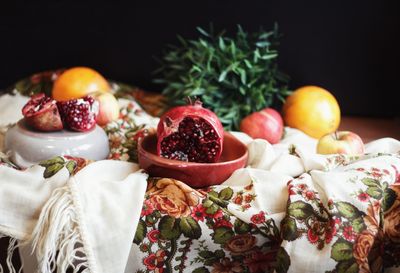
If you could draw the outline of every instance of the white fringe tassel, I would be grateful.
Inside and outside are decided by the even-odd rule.
[[[66,272],[68,268],[71,268],[73,273],[78,273],[81,269],[86,273],[90,272],[86,255],[83,246],[82,236],[80,232],[77,215],[73,205],[73,200],[71,190],[68,185],[63,187],[56,189],[46,204],[43,208],[37,224],[32,234],[31,242],[32,246],[32,253],[36,252],[36,254],[39,264],[38,272],[43,273],[51,273],[53,272],[62,273]]]
[[[9,241],[9,245],[8,245],[6,261],[7,268],[9,273],[17,273],[17,272],[12,262],[12,259],[15,251],[18,247],[18,243],[17,239],[13,238],[10,238]],[[21,266],[19,270],[18,269],[18,273],[21,273],[23,269],[23,265],[21,260]],[[2,265],[0,263],[0,273],[4,273],[4,270]],[[0,239],[7,237],[7,236],[0,234]]]

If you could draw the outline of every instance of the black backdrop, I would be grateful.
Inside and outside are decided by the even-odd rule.
[[[282,33],[279,62],[281,69],[291,76],[291,89],[308,84],[319,85],[331,91],[337,98],[344,114],[388,117],[399,116],[399,108],[394,96],[397,92],[400,57],[400,19],[397,1],[290,1],[248,0],[237,1],[229,0],[175,1],[80,1],[0,1],[0,90],[20,78],[41,70],[82,65],[94,67],[107,77],[134,84],[153,91],[160,91],[162,87],[152,84],[152,71],[158,66],[152,56],[159,56],[167,43],[176,43],[176,34],[196,38],[195,26],[207,27],[211,20],[216,29],[234,30],[239,22],[247,31],[258,30],[260,25],[269,30],[276,21]]]

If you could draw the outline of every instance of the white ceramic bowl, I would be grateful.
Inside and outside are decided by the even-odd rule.
[[[94,129],[89,132],[76,132],[65,130],[53,132],[43,132],[35,131],[27,127],[23,119],[5,133],[4,151],[12,156],[10,158],[18,167],[25,168],[44,160],[60,155],[67,155],[94,160],[101,160],[107,158],[109,153],[109,144],[107,136],[103,129],[97,125]]]

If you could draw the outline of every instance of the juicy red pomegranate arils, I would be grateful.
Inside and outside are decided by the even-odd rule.
[[[72,130],[77,131],[84,132],[92,130],[96,124],[96,118],[99,110],[98,103],[92,96],[87,96],[82,98],[78,99],[69,100],[69,101],[58,102],[58,106],[63,120],[67,127]]]
[[[158,141],[157,146],[157,151],[158,155],[166,158],[192,162],[207,163],[217,162],[221,155],[223,146],[223,128],[221,123],[217,116],[210,110],[203,108],[200,101],[197,101],[192,104],[185,106],[176,107],[170,110],[161,117],[157,130]]]
[[[55,131],[63,129],[63,126],[59,111],[57,107],[57,102],[53,99],[49,97],[45,96],[45,94],[41,93],[32,96],[31,98],[22,109],[22,113],[25,119],[26,123],[32,127],[37,130],[44,131]]]

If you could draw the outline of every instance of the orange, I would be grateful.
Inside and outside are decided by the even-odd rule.
[[[52,91],[52,96],[55,100],[60,101],[64,101],[83,97],[91,93],[98,92],[107,92],[111,89],[109,84],[105,78],[100,74],[96,71],[90,68],[84,67],[75,67],[69,69],[64,72],[55,80]]]
[[[319,138],[326,134],[336,131],[338,129],[340,122],[340,109],[337,101],[333,95],[328,91],[322,88],[315,86],[304,86],[294,91],[286,100],[283,107],[283,118],[286,125],[300,130],[312,137]]]

